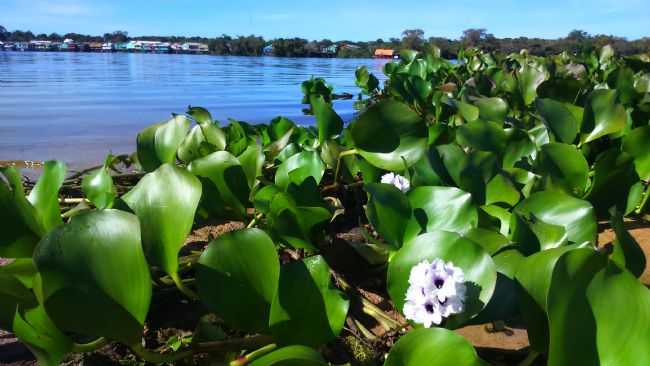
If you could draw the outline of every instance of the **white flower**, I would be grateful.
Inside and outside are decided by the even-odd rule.
[[[425,260],[412,267],[409,277],[409,287],[406,294],[406,301],[403,309],[405,317],[428,328],[433,324],[439,325],[445,317],[460,313],[464,310],[464,300],[466,293],[463,270],[449,262],[447,263],[440,259],[436,259],[431,262]]]
[[[389,184],[393,185],[399,189],[404,193],[408,192],[410,188],[410,184],[409,180],[402,176],[391,172],[386,174],[381,177],[381,183]]]

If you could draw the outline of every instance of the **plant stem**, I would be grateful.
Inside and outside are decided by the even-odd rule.
[[[235,351],[239,351],[243,349],[253,349],[262,347],[274,343],[274,341],[272,337],[264,335],[256,335],[251,337],[219,341],[198,343],[191,346],[195,353],[229,352]]]
[[[163,354],[153,351],[147,349],[140,344],[135,344],[130,346],[131,350],[141,359],[148,362],[156,364],[171,363],[192,356],[194,352],[192,349]]]
[[[340,171],[341,164],[342,160],[345,156],[355,155],[359,152],[355,149],[351,149],[340,153],[337,160],[337,164],[333,181],[332,185],[325,187],[324,186],[324,190],[330,189],[337,186],[338,184],[338,178]]]
[[[97,339],[88,343],[79,344],[77,343],[73,343],[72,348],[72,352],[75,353],[82,353],[91,352],[100,348],[107,344],[108,342],[105,338],[101,337]]]
[[[178,273],[173,273],[169,275],[172,279],[177,288],[184,294],[191,299],[195,301],[199,300],[199,296],[193,291],[187,287],[185,285],[178,275]]]
[[[243,366],[260,357],[271,352],[277,348],[277,344],[273,343],[267,345],[252,352],[244,356],[238,358],[230,362],[228,366]]]
[[[257,220],[261,219],[263,217],[263,213],[260,213],[254,217],[249,223],[246,228],[252,228],[256,224]]]

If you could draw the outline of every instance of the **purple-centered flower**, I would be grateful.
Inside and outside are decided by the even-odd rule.
[[[463,270],[449,262],[445,262],[440,259],[436,259],[431,262],[425,260],[412,267],[409,277],[409,287],[406,294],[406,301],[403,309],[405,317],[428,328],[433,324],[440,325],[443,319],[455,314],[461,313],[464,309],[464,300],[466,293]]]
[[[381,183],[389,184],[393,185],[399,189],[404,193],[408,192],[410,188],[410,183],[408,179],[400,175],[392,173],[384,174],[381,178]]]

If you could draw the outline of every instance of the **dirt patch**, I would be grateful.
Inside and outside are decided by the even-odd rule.
[[[475,325],[467,326],[454,331],[461,335],[471,342],[475,347],[492,348],[515,351],[522,350],[529,346],[527,331],[525,329],[506,326],[499,330],[494,329],[492,324],[484,324],[480,325]]]
[[[640,281],[645,284],[650,286],[650,222],[642,220],[630,220],[626,219],[624,223],[625,227],[631,235],[638,243],[645,255],[646,261],[646,266],[645,270],[641,276]],[[598,243],[600,247],[608,244],[612,244],[617,236],[607,223],[607,228],[601,231],[598,236]]]
[[[186,240],[186,244],[195,243],[207,243],[220,236],[228,232],[242,229],[245,227],[243,222],[237,221],[230,221],[216,220],[214,221],[210,221],[203,224],[192,231]]]

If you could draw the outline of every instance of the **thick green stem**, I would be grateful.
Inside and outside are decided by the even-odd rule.
[[[102,347],[108,343],[108,342],[105,338],[101,337],[91,342],[82,344],[74,343],[72,346],[72,352],[75,353],[82,353],[91,352],[96,350]]]
[[[342,160],[345,156],[355,155],[359,152],[355,149],[351,149],[340,153],[337,160],[336,170],[335,171],[333,182],[330,186],[324,187],[324,190],[328,190],[333,188],[337,186],[338,184],[338,179],[340,171]]]
[[[263,213],[260,213],[254,217],[249,223],[246,228],[250,228],[254,227],[254,226],[257,222],[257,221],[263,217]]]
[[[230,362],[229,366],[243,366],[248,364],[254,360],[262,356],[271,352],[277,348],[277,344],[273,343],[267,345],[237,359]]]
[[[274,341],[272,337],[264,335],[258,335],[239,339],[233,339],[221,341],[207,342],[199,343],[192,345],[192,349],[197,353],[227,352],[233,352],[248,349],[255,349],[274,343]]]
[[[178,273],[172,273],[174,274],[170,274],[170,276],[174,282],[174,283],[179,290],[188,297],[193,300],[199,300],[199,296],[193,291],[187,287],[185,285],[179,276]]]

